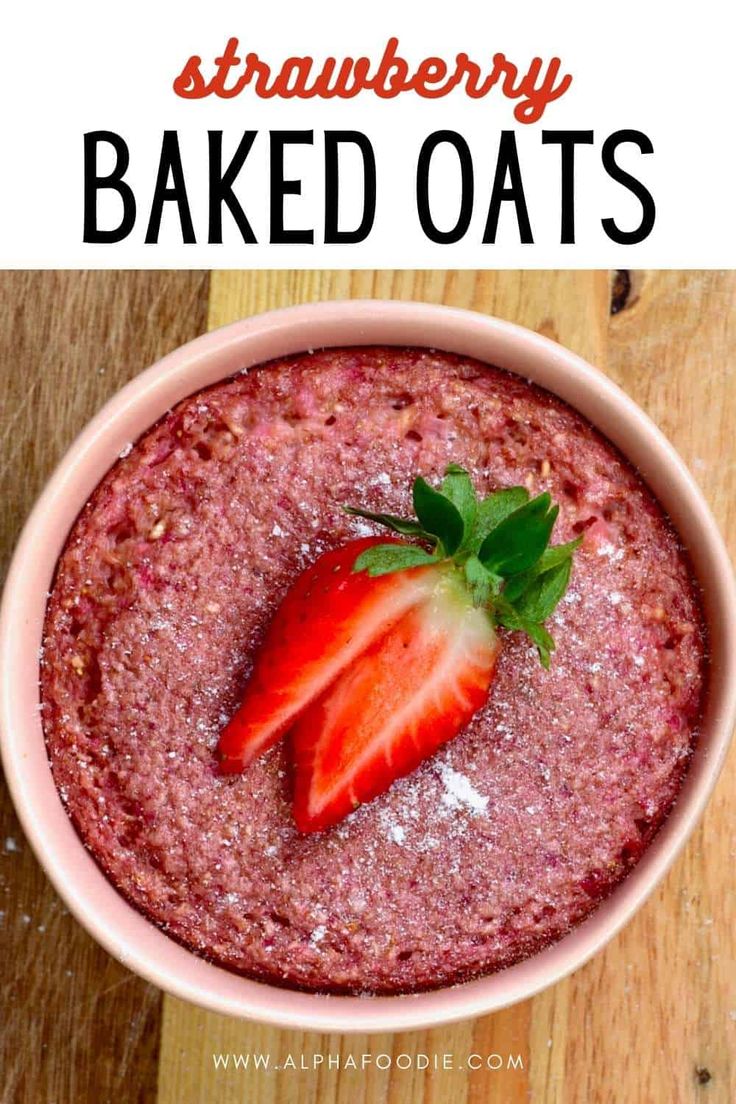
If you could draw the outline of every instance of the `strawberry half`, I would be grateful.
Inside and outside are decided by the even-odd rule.
[[[363,802],[370,801],[456,735],[486,701],[501,644],[496,627],[526,632],[536,644],[542,664],[548,668],[554,643],[544,624],[567,589],[578,540],[548,548],[558,511],[546,493],[531,500],[524,487],[504,488],[478,501],[467,471],[450,464],[438,489],[419,477],[412,484],[416,520],[351,508],[346,509],[415,541],[357,540],[319,558],[287,594],[266,636],[239,709],[220,737],[218,753],[221,773],[237,773],[291,728],[295,767],[294,815],[299,829],[308,833],[334,825]]]
[[[424,567],[374,579],[352,570],[358,556],[381,542],[378,537],[353,541],[322,556],[301,575],[285,597],[274,618],[259,651],[241,705],[220,736],[217,753],[220,773],[239,773],[257,756],[275,743],[293,721],[377,636],[381,635],[427,593],[429,585]]]
[[[435,587],[425,600],[374,642],[298,720],[291,734],[295,768],[294,817],[301,832],[319,831],[337,823],[361,804],[386,791],[395,779],[408,773],[459,732],[486,701],[500,647],[498,636],[485,610],[474,606],[466,590],[449,571],[434,567]]]

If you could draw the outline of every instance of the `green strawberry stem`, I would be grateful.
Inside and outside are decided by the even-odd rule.
[[[356,560],[352,571],[365,571],[372,577],[432,563],[449,562],[454,565],[477,606],[485,608],[495,625],[526,633],[536,646],[543,666],[548,669],[555,642],[543,624],[554,611],[569,585],[574,554],[583,538],[551,547],[549,542],[559,510],[547,492],[531,499],[525,487],[504,488],[479,501],[467,470],[450,463],[439,488],[433,488],[420,476],[414,480],[412,492],[416,520],[345,506],[347,513],[369,519],[404,537],[421,541],[376,545],[364,551]]]

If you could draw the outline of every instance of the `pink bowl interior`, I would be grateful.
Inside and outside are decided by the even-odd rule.
[[[51,880],[73,914],[106,949],[128,967],[169,992],[214,1010],[284,1026],[323,1031],[392,1031],[428,1026],[489,1012],[529,996],[581,965],[630,918],[668,868],[702,811],[725,755],[736,708],[736,601],[730,563],[712,517],[687,469],[657,428],[629,398],[601,374],[567,350],[524,329],[479,314],[423,304],[371,301],[306,305],[255,317],[211,333],[175,351],[124,388],[95,418],[72,446],[39,500],[21,537],[6,584],[0,627],[0,721],[5,771],[25,832]],[[123,900],[87,853],[64,811],[49,769],[38,712],[38,658],[46,596],[63,543],[78,511],[125,444],[135,439],[177,400],[239,370],[275,357],[316,347],[371,343],[426,346],[472,356],[517,372],[559,394],[597,425],[637,466],[667,510],[689,550],[703,590],[711,644],[711,673],[703,733],[675,810],[634,871],[586,922],[549,949],[504,971],[452,988],[414,996],[367,998],[310,995],[243,979],[203,960],[172,941]]]

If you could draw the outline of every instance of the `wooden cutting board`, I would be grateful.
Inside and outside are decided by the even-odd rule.
[[[733,755],[700,827],[662,886],[621,935],[588,965],[544,994],[499,1014],[445,1029],[396,1035],[345,1037],[283,1032],[206,1013],[161,994],[106,956],[65,912],[25,844],[5,792],[0,793],[0,967],[1,974],[0,1099],[4,1104],[135,1104],[289,1103],[298,1104],[477,1104],[488,1101],[541,1104],[692,1104],[736,1101],[736,1033],[734,768]],[[0,273],[0,548],[3,570],[25,513],[55,462],[100,403],[160,354],[200,332],[270,307],[328,298],[383,297],[430,300],[475,309],[523,323],[571,347],[606,371],[646,408],[682,453],[711,504],[733,553],[736,549],[734,426],[736,422],[736,273],[646,272],[617,278],[606,272],[361,272],[149,273]],[[451,1054],[456,1068],[472,1053],[502,1056],[504,1069],[380,1069],[386,1055]],[[270,1070],[216,1069],[213,1054],[269,1054]],[[327,1067],[328,1055],[369,1063],[365,1072]],[[288,1058],[309,1068],[274,1070]],[[520,1056],[522,1065],[507,1069],[507,1055]],[[322,1067],[310,1068],[314,1054],[325,1055]]]

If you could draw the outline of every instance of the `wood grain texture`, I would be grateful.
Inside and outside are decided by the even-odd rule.
[[[4,574],[9,554],[28,509],[56,462],[88,419],[121,385],[165,352],[200,332],[205,324],[208,274],[15,272],[0,274],[0,568]],[[149,1102],[155,1100],[161,1002],[161,993],[137,978],[104,953],[65,911],[22,838],[5,786],[0,783],[0,1100],[5,1104],[75,1104],[79,1102]]]
[[[66,1104],[157,1100],[157,1104],[323,1104],[619,1104],[727,1104],[736,1099],[736,1007],[733,802],[736,788],[732,756],[702,825],[660,889],[618,939],[577,974],[530,1001],[495,1015],[437,1031],[351,1038],[281,1031],[209,1014],[165,996],[159,1037],[159,995],[107,958],[62,911],[28,851],[0,853],[0,894],[4,1017],[0,1058],[0,1101]],[[327,298],[387,297],[445,302],[513,319],[557,339],[602,367],[651,413],[689,463],[736,553],[736,517],[733,430],[736,412],[736,273],[636,272],[621,310],[610,315],[611,279],[602,272],[382,272],[216,273],[211,275],[207,324],[211,328],[267,308]],[[0,340],[2,383],[0,537],[5,558],[23,515],[56,458],[102,399],[161,352],[204,327],[205,278],[196,274],[47,274],[0,275]],[[379,1055],[451,1054],[460,1065],[469,1053],[523,1056],[523,1070],[379,1070]],[[214,1070],[215,1053],[269,1054],[271,1070]],[[327,1069],[327,1055],[360,1058],[371,1056],[366,1071]],[[305,1071],[273,1067],[314,1054],[325,1055],[323,1067]],[[21,841],[3,802],[3,833]]]

